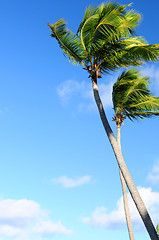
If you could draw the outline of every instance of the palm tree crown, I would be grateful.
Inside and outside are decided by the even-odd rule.
[[[159,98],[151,94],[148,88],[149,82],[149,78],[141,76],[140,72],[135,69],[129,69],[131,70],[124,71],[118,78],[116,82],[113,87],[112,97],[113,103],[113,107],[115,112],[115,116],[113,117],[113,121],[115,121],[117,126],[117,142],[121,151],[120,134],[120,129],[121,125],[127,116],[130,120],[138,119],[139,118],[150,117],[154,115],[159,115]],[[120,169],[119,169],[122,186],[123,194],[124,206],[126,218],[130,239],[134,240],[133,228],[128,203],[126,185]]]
[[[120,118],[121,124],[126,117],[127,117],[131,120],[137,119],[139,118],[150,117],[154,115],[159,115],[159,98],[151,94],[149,88],[148,90],[149,81],[149,77],[145,77],[141,76],[140,71],[139,71],[135,69],[129,69],[131,70],[124,71],[118,78],[116,82],[113,87],[113,91],[112,95],[113,103],[115,114],[115,118],[119,120]]]
[[[60,19],[54,24],[48,24],[51,31],[51,36],[57,40],[61,48],[70,61],[77,64],[83,65],[90,75],[97,78],[102,76],[100,72],[107,72],[122,67],[131,66],[137,66],[141,64],[143,60],[152,61],[150,60],[157,61],[159,54],[159,44],[148,45],[142,37],[135,37],[134,35],[136,26],[137,26],[140,20],[140,14],[134,11],[135,10],[126,11],[126,8],[130,5],[120,5],[116,3],[111,3],[109,2],[96,7],[89,6],[85,12],[84,18],[80,25],[76,34],[71,31],[66,27],[66,23],[64,19]]]

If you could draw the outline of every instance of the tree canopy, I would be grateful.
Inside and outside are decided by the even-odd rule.
[[[152,115],[159,115],[159,97],[155,96],[152,95],[149,89],[149,77],[141,76],[140,71],[135,69],[129,69],[131,70],[124,71],[118,78],[116,82],[113,87],[113,91],[112,95],[113,103],[115,114],[122,115],[122,117],[127,117],[131,120],[141,118],[154,116]]]
[[[104,3],[99,6],[90,6],[86,9],[83,20],[80,24],[76,34],[67,28],[67,25],[64,19],[59,20],[53,24],[48,24],[51,31],[51,36],[57,40],[60,47],[72,63],[78,64],[85,66],[86,70],[90,70],[94,69],[99,72],[108,72],[116,69],[120,67],[135,66],[139,66],[143,60],[150,61],[157,61],[159,54],[159,44],[154,44],[150,45],[141,37],[135,37],[135,31],[136,27],[139,23],[141,18],[140,14],[133,10],[125,10],[131,5],[121,5],[109,2],[110,3]]]

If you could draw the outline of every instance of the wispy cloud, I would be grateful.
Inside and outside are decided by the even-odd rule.
[[[159,67],[155,64],[148,64],[144,66],[141,71],[143,75],[149,76],[150,78],[151,83],[151,87],[154,92],[159,93]]]
[[[153,167],[150,173],[148,174],[147,179],[153,184],[159,184],[159,160]]]
[[[50,221],[42,221],[38,223],[33,229],[33,230],[35,233],[39,233],[41,236],[46,237],[52,237],[56,234],[57,235],[70,235],[72,234],[72,230],[67,229],[61,222],[62,221],[60,221],[56,223],[54,223]]]
[[[81,111],[89,111],[95,109],[95,104],[92,89],[91,83],[85,82],[87,81],[78,82],[75,80],[67,80],[69,81],[64,81],[62,84],[57,87],[57,91],[59,98],[60,98],[63,105],[66,105],[71,103],[71,101],[76,101],[76,106],[78,106],[78,110]],[[99,84],[99,89],[101,97],[104,107],[112,107],[112,91],[113,81],[108,82],[110,83],[103,83]]]
[[[96,108],[95,104],[92,90],[91,81],[85,81],[79,82],[75,80],[69,80],[65,81],[57,87],[57,93],[63,105],[67,105],[72,103],[76,103],[75,106],[76,111],[82,112],[86,112],[95,110]],[[109,108],[112,107],[112,88],[114,83],[118,77],[121,72],[122,71],[118,71],[112,75],[103,76],[102,81],[99,81],[98,85],[99,89],[99,91],[103,104],[105,108]],[[152,91],[156,94],[159,94],[159,68],[157,65],[153,64],[148,64],[141,68],[140,70],[143,75],[146,75],[150,77],[151,81],[151,87]],[[109,81],[107,81],[107,78],[109,78]]]
[[[125,224],[125,216],[123,204],[123,198],[121,197],[117,202],[116,207],[113,211],[109,212],[108,211],[105,207],[97,207],[92,213],[90,217],[82,217],[82,222],[86,224],[92,225],[94,227],[101,227],[111,229],[118,229]],[[158,224],[159,220],[159,192],[153,192],[151,188],[141,188],[139,187],[138,189],[143,200],[145,204],[148,209],[151,216],[155,223]],[[143,225],[141,221],[141,219],[138,212],[137,211],[132,199],[131,200],[130,194],[128,194],[128,198],[130,209],[133,224],[137,230],[141,230]]]
[[[60,184],[62,187],[67,188],[72,188],[82,185],[89,183],[91,179],[91,176],[87,175],[83,176],[74,178],[69,178],[66,176],[61,176],[58,178],[52,179],[52,182],[56,184]]]
[[[74,97],[78,94],[82,95],[83,97],[87,94],[88,99],[90,96],[89,88],[89,84],[85,82],[84,81],[80,82],[73,80],[69,80],[65,81],[57,87],[57,92],[60,98],[64,104],[68,104],[69,100]]]
[[[107,84],[103,83],[99,84],[99,89],[102,101],[105,108],[112,107],[112,92],[114,81],[112,81]]]
[[[73,231],[69,229],[68,229],[59,221],[55,223],[48,219],[48,211],[41,209],[40,205],[37,202],[25,199],[15,200],[11,199],[7,199],[5,200],[1,200],[0,203],[0,237],[9,237],[9,239],[16,240],[27,240],[32,239],[32,237],[36,240],[36,239],[41,240],[44,236],[51,237],[55,236],[56,235],[69,235],[73,233]]]

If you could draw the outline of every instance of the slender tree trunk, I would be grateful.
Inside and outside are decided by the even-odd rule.
[[[130,240],[134,240],[134,235],[132,223],[130,213],[128,202],[127,194],[127,190],[125,181],[121,171],[119,167],[120,181],[121,179],[121,181],[123,196],[124,207],[126,220],[127,225],[128,229],[129,236]],[[117,143],[119,148],[122,154],[121,147],[120,134],[120,130],[121,124],[119,123],[117,123]]]
[[[112,147],[117,160],[118,164],[126,183],[131,195],[134,202],[142,219],[145,226],[149,235],[152,240],[159,240],[158,237],[157,233],[150,217],[144,203],[143,202],[134,183],[126,165],[123,158],[112,130],[110,126],[106,117],[104,109],[98,92],[98,88],[96,79],[92,79],[93,87],[93,91],[95,100],[99,111],[100,117],[102,121],[104,128],[108,137]]]

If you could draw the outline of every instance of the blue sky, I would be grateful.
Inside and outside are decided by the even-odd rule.
[[[80,68],[69,63],[60,50],[56,41],[50,38],[47,23],[53,23],[62,17],[66,20],[70,29],[76,31],[86,8],[90,4],[101,4],[100,0],[60,1],[42,0],[14,1],[9,0],[0,2],[1,10],[0,18],[1,33],[0,44],[1,48],[0,61],[0,157],[1,161],[0,168],[0,240],[40,240],[44,239],[67,240],[107,239],[112,240],[116,238],[129,239],[125,225],[121,197],[122,196],[117,164],[106,136],[92,97],[91,83],[86,72]],[[128,119],[122,127],[122,148],[124,157],[135,183],[138,187],[155,224],[159,224],[159,157],[158,138],[159,130],[158,123],[159,119],[155,118],[132,123]],[[150,44],[159,42],[158,24],[159,20],[158,12],[159,6],[159,0],[134,0],[132,7],[142,14],[142,20],[137,31],[138,35],[144,36]],[[111,99],[111,92],[112,86],[120,71],[104,77],[99,81],[101,96],[111,125],[116,135],[116,125],[111,121],[113,114]],[[141,68],[142,73],[151,76],[151,90],[155,95],[159,95],[159,64],[150,63],[145,65]],[[135,235],[136,240],[147,240],[149,237],[130,199]],[[120,0],[119,4],[127,4],[131,2]]]

